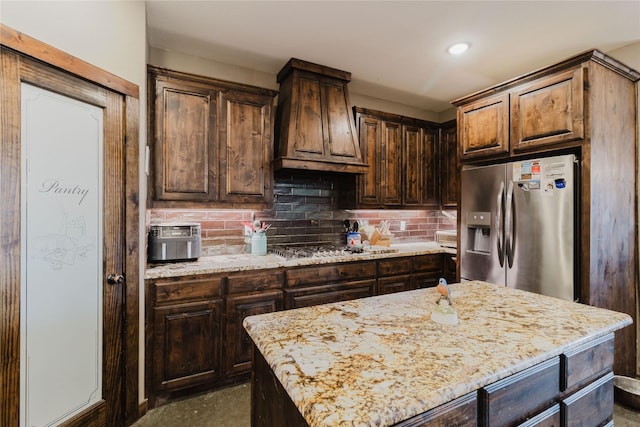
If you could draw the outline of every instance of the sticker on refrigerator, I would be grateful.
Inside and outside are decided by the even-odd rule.
[[[516,182],[526,184],[526,189],[541,189],[541,184],[542,166],[540,160],[531,160],[529,161],[515,162],[513,165],[513,181]],[[543,185],[542,188],[546,188]]]
[[[542,185],[543,191],[543,195],[552,196],[555,186],[555,181],[553,180],[544,180]]]

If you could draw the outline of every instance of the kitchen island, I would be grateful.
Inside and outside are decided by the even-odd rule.
[[[545,421],[557,425],[603,425],[611,420],[613,412],[613,332],[632,323],[628,315],[481,282],[474,281],[451,285],[453,306],[458,311],[459,325],[451,326],[435,323],[429,318],[438,298],[436,290],[431,288],[247,317],[244,326],[254,343],[252,422],[254,426],[320,426],[517,425],[531,419],[532,426]]]

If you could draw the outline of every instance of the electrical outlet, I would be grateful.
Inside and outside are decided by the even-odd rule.
[[[406,229],[406,221],[400,221],[400,231],[405,231]]]

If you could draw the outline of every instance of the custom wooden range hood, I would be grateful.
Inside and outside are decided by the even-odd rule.
[[[275,139],[276,143],[274,169],[300,169],[352,173],[366,173],[368,166],[363,160],[348,95],[347,84],[351,78],[351,73],[296,59],[292,57],[278,74],[277,80],[280,85],[280,91],[276,116]]]

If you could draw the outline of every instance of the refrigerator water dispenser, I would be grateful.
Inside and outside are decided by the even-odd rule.
[[[490,254],[491,218],[491,212],[468,212],[466,217],[467,221],[468,235],[471,241],[465,242],[467,246],[466,249],[475,253],[481,253]]]

